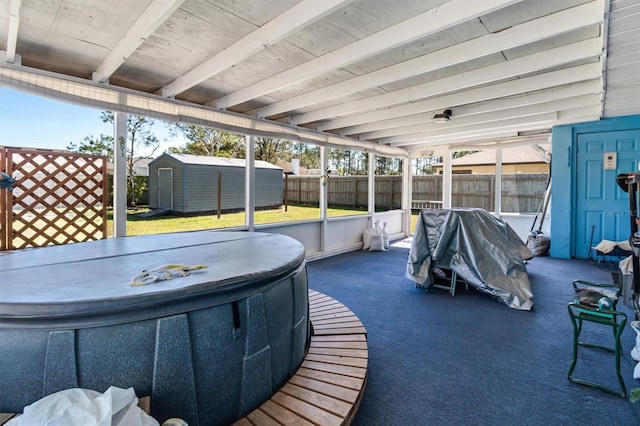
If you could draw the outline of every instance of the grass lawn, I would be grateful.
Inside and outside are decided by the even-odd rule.
[[[226,228],[243,227],[245,223],[245,217],[244,212],[222,214],[219,220],[216,215],[183,216],[167,215],[143,218],[140,214],[148,212],[149,208],[140,208],[138,209],[129,209],[127,213],[127,235],[131,236]],[[37,246],[43,246],[50,243],[50,238],[54,238],[58,244],[63,244],[72,240],[67,240],[67,235],[73,235],[77,232],[83,232],[83,226],[86,222],[85,218],[77,217],[72,222],[59,220],[58,229],[65,229],[65,235],[55,236],[49,234],[37,236],[32,227],[43,229],[51,225],[46,220],[39,220],[26,226],[19,223],[14,224],[14,231],[21,235],[15,244],[19,246],[30,240]],[[284,208],[268,210],[255,211],[255,224],[283,223],[319,219],[320,212],[318,207],[299,206],[289,206],[285,212]],[[342,208],[329,208],[328,213],[329,217],[361,215],[367,214],[365,210]],[[107,213],[107,238],[113,237],[113,212],[110,207]],[[417,214],[413,214],[411,221],[411,235],[413,232],[417,219]],[[96,237],[100,238],[101,234],[98,230]]]
[[[245,216],[244,212],[222,214],[218,220],[217,215],[179,216],[169,215],[150,217],[140,217],[140,214],[150,210],[146,208],[130,209],[127,216],[127,235],[131,236],[135,235],[156,234],[209,229],[216,229],[245,226]],[[279,209],[255,211],[255,224],[279,223],[306,220],[319,219],[319,207],[293,206],[289,205],[286,212],[283,208]],[[339,208],[341,209],[329,208],[328,217],[346,216],[351,215],[366,214],[366,211],[353,209]],[[111,237],[113,232],[113,211],[109,208],[107,228],[108,236]]]

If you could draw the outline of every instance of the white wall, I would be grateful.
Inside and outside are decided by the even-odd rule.
[[[520,237],[526,244],[533,223],[535,219],[536,214],[501,213],[501,219],[508,223]],[[550,217],[550,213],[546,213],[541,231],[547,236],[551,238],[550,231],[550,226],[551,222]],[[535,224],[534,230],[538,230],[542,216],[540,213]]]
[[[326,222],[319,219],[312,221],[256,225],[256,232],[278,233],[289,236],[299,241],[304,245],[307,259],[311,260],[361,249],[363,244],[362,235],[370,219],[373,221],[380,220],[381,227],[383,222],[387,222],[386,230],[392,240],[405,237],[402,231],[402,221],[404,213],[401,209],[372,215],[362,215],[328,218]],[[323,238],[323,228],[325,232]]]
[[[363,244],[362,235],[369,221],[380,220],[380,224],[387,222],[386,230],[391,240],[395,240],[406,237],[402,231],[402,223],[404,212],[400,210],[394,210],[373,215],[362,215],[328,218],[325,222],[319,219],[310,221],[256,225],[256,232],[278,233],[289,236],[299,241],[304,245],[307,259],[312,260],[361,249]],[[525,244],[536,214],[518,214],[503,213],[501,218],[512,227]],[[545,235],[550,236],[550,215],[548,212],[541,228]],[[540,222],[541,214],[539,216],[534,229],[538,229]],[[323,226],[327,232],[323,239]]]

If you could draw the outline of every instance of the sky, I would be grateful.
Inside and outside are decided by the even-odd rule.
[[[89,108],[29,94],[22,92],[0,87],[0,146],[35,148],[62,149],[66,150],[70,142],[79,143],[87,136],[97,137],[101,134],[113,135],[113,125],[109,123],[103,123],[100,117],[102,110]],[[177,147],[185,144],[180,137],[171,138],[163,122],[157,122],[152,128],[153,132],[161,141],[161,145],[154,155],[159,155],[169,147],[173,146]],[[141,151],[138,155],[150,155],[150,152]]]

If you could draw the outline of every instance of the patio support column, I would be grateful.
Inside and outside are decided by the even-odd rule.
[[[375,212],[375,153],[369,153],[368,156],[368,213],[373,216]]]
[[[127,204],[127,171],[126,150],[127,128],[127,114],[120,112],[114,112],[114,168],[113,201],[113,237],[126,237]]]
[[[495,159],[496,167],[495,171],[494,202],[494,216],[500,219],[501,215],[501,201],[502,195],[501,191],[502,187],[502,149],[498,148],[496,151],[496,161]]]
[[[322,146],[320,148],[320,162],[321,172],[319,202],[321,223],[320,236],[320,248],[321,252],[324,252],[328,246],[328,233],[327,210],[328,200],[327,200],[329,180],[327,148]]]
[[[443,173],[442,196],[442,208],[447,209],[451,208],[452,179],[452,152],[447,149],[443,156]]]
[[[412,180],[412,172],[411,165],[413,160],[410,154],[403,159],[402,189],[401,204],[401,209],[404,211],[402,225],[402,232],[407,236],[409,236],[411,231],[411,218]]]
[[[255,229],[255,207],[256,203],[255,184],[255,136],[245,136],[246,152],[245,181],[245,225],[248,229],[252,233]]]

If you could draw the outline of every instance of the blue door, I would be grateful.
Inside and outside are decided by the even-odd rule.
[[[637,171],[640,158],[640,129],[622,131],[578,134],[577,141],[576,204],[575,214],[574,245],[575,258],[588,258],[590,246],[596,246],[601,240],[619,241],[628,240],[630,232],[630,224],[628,196],[617,184],[616,178],[619,174]],[[606,161],[610,153],[615,153],[616,161]]]

